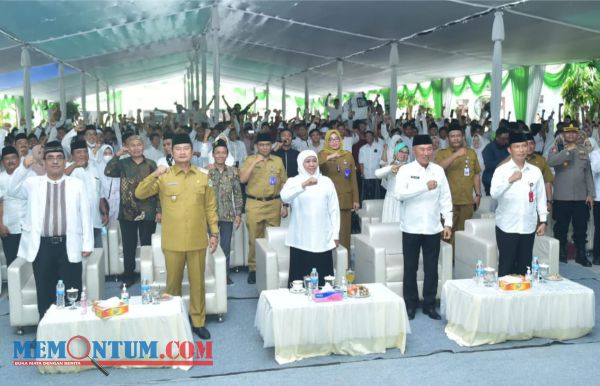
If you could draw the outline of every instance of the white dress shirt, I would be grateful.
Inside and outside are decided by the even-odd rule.
[[[383,150],[382,141],[378,141],[371,144],[372,145],[366,144],[361,147],[359,151],[359,164],[362,164],[364,167],[364,173],[363,175],[364,179],[376,179],[375,172],[380,166],[380,162]]]
[[[323,148],[324,146],[324,141],[322,138],[317,146],[315,146],[312,141],[312,140],[309,141],[308,148],[304,150],[311,150],[318,154]]]
[[[8,229],[11,234],[21,234],[21,227],[26,211],[26,200],[14,196],[8,195],[8,185],[10,176],[6,171],[0,172],[0,198],[3,203],[3,215],[2,222]],[[30,174],[34,176],[34,173]]]
[[[144,153],[144,157],[145,157],[152,160],[156,162],[161,158],[165,156],[163,151],[160,150],[151,145],[149,147],[145,148]]]
[[[310,138],[307,138],[306,140],[299,138],[301,137],[297,137],[292,140],[292,148],[298,151],[308,150],[310,149],[309,144],[312,142]]]
[[[596,201],[600,201],[600,149],[596,149],[590,153],[590,157],[591,167],[595,188],[596,195],[594,199]]]
[[[308,177],[301,174],[288,179],[280,192],[281,200],[291,205],[291,216],[288,231],[286,237],[286,245],[310,252],[324,252],[335,248],[335,240],[339,240],[340,222],[340,214],[338,198],[334,184],[327,176],[319,175],[317,184],[303,188],[302,184]]]
[[[394,193],[395,198],[403,202],[402,216],[400,220],[400,229],[404,232],[414,234],[425,234],[429,235],[441,232],[443,227],[440,221],[440,213],[443,217],[445,226],[452,227],[452,200],[448,182],[443,168],[431,162],[425,167],[421,166],[416,160],[401,167],[396,175],[396,183]],[[426,182],[434,180],[438,183],[435,189],[429,190]]]
[[[510,233],[529,234],[535,232],[538,222],[538,215],[541,222],[545,222],[548,214],[546,193],[542,174],[539,168],[526,162],[521,171],[513,159],[497,167],[494,172],[491,183],[490,193],[492,198],[497,200],[498,204],[496,210],[496,224],[503,232]],[[509,184],[509,179],[516,170],[522,173],[521,179]],[[530,203],[530,191],[534,195]]]
[[[99,206],[100,204],[100,198],[102,194],[102,185],[99,173],[94,164],[88,162],[87,168],[76,167],[71,174],[71,177],[77,178],[83,182],[86,196],[88,198],[90,205],[90,214],[94,228],[103,228],[102,219]],[[72,166],[72,163],[67,163],[66,167]]]

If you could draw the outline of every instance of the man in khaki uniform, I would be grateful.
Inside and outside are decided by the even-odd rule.
[[[551,199],[553,190],[554,176],[545,158],[539,154],[535,153],[535,143],[534,136],[530,133],[526,133],[525,136],[527,140],[528,152],[526,162],[538,167],[542,173],[545,186],[546,195],[548,200],[548,209],[550,212],[551,206]]]
[[[167,292],[173,295],[181,295],[182,278],[184,269],[187,263],[190,289],[190,314],[194,332],[202,339],[210,339],[210,333],[205,327],[205,270],[206,248],[209,247],[211,254],[217,249],[219,233],[216,196],[213,189],[209,187],[208,170],[191,165],[192,153],[192,144],[188,134],[176,134],[173,139],[172,151],[175,165],[171,167],[161,165],[138,185],[135,192],[136,198],[143,199],[159,194],[162,211],[162,247],[165,258],[167,274]],[[210,228],[210,239],[207,240],[207,223]]]
[[[256,281],[256,266],[255,243],[256,239],[264,237],[266,226],[280,226],[281,217],[287,217],[287,207],[282,205],[279,194],[288,177],[280,157],[271,155],[271,138],[269,133],[262,132],[257,135],[256,140],[258,153],[247,158],[240,170],[240,182],[247,183],[246,190],[247,199],[245,208],[246,218],[246,223],[249,235],[249,251],[248,258],[249,270],[248,283],[253,285]]]
[[[441,166],[445,171],[450,187],[453,205],[453,223],[451,243],[454,244],[454,233],[459,230],[464,230],[464,224],[466,220],[473,217],[474,207],[479,208],[481,195],[480,188],[480,175],[481,171],[476,152],[474,150],[467,147],[464,141],[464,134],[461,127],[458,123],[452,123],[448,130],[449,148],[439,150],[435,157],[435,162]],[[473,197],[473,192],[475,192],[475,200]]]

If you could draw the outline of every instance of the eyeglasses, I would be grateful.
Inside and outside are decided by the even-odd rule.
[[[334,137],[333,137],[328,140],[331,142],[336,142],[340,141],[340,138]]]

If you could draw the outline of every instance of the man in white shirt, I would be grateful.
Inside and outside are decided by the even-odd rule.
[[[339,119],[342,115],[342,109],[340,105],[340,101],[337,97],[333,101],[333,106],[329,105],[329,100],[331,96],[331,93],[329,93],[326,98],[325,104],[327,112],[328,112],[328,118],[330,121]]]
[[[418,135],[413,138],[414,161],[400,168],[397,174],[394,196],[403,203],[403,214],[400,220],[400,228],[402,232],[404,263],[403,294],[409,319],[414,318],[419,301],[417,282],[417,273],[420,253],[422,249],[424,274],[423,289],[423,313],[436,320],[442,319],[435,308],[438,280],[438,263],[440,247],[440,232],[443,232],[443,239],[449,240],[452,233],[452,200],[449,185],[443,168],[432,162],[433,154],[433,148],[432,141],[429,135]],[[440,213],[444,221],[444,227],[440,221]]]
[[[90,203],[90,216],[92,220],[94,231],[94,248],[102,248],[102,227],[108,224],[108,203],[106,199],[101,197],[101,183],[100,176],[95,164],[89,161],[89,154],[87,151],[85,141],[76,141],[71,144],[71,150],[72,162],[67,164],[65,170],[65,175],[77,178],[84,183],[84,191]]]
[[[164,153],[160,149],[160,136],[157,132],[153,132],[149,137],[150,141],[150,146],[144,149],[144,155],[145,157],[154,161],[157,162],[160,158],[164,157]]]
[[[161,165],[169,167],[174,164],[173,159],[172,152],[172,148],[173,134],[167,131],[163,136],[163,157],[159,158],[156,162],[158,167]]]
[[[296,137],[292,141],[292,148],[300,152],[304,150],[308,150],[310,147],[310,140],[305,123],[301,123],[296,126],[295,133]],[[320,139],[320,134],[319,137]]]
[[[527,140],[524,134],[511,132],[509,136],[509,145],[508,149],[511,159],[495,169],[491,183],[490,194],[498,203],[496,211],[496,239],[499,253],[498,272],[499,277],[509,274],[526,274],[526,267],[531,264],[532,253],[535,235],[544,235],[548,211],[544,182],[542,174],[539,168],[526,162],[527,152]]]
[[[600,265],[600,149],[596,149],[590,153],[590,159],[591,167],[595,188],[595,195],[593,209],[594,232],[593,253],[593,265]]]
[[[317,154],[323,149],[324,141],[321,136],[319,129],[314,128],[316,129],[311,130],[309,137],[310,139],[308,142],[308,146],[305,150],[312,150]]]
[[[359,151],[359,162],[362,178],[363,176],[362,197],[361,201],[367,199],[383,199],[385,195],[384,189],[381,186],[380,182],[375,175],[375,171],[380,167],[380,162],[383,149],[383,141],[374,141],[375,137],[373,131],[367,130],[365,136],[366,144],[361,147]]]
[[[26,201],[17,197],[14,197],[7,194],[9,180],[14,171],[19,165],[19,158],[17,150],[12,146],[7,146],[2,149],[2,154],[1,159],[4,170],[0,174],[0,236],[2,239],[2,245],[6,260],[7,268],[16,258],[21,236],[21,225],[24,220]]]

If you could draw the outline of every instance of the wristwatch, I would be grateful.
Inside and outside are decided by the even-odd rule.
[[[475,193],[475,196],[478,197],[482,197],[482,194],[480,193]]]

